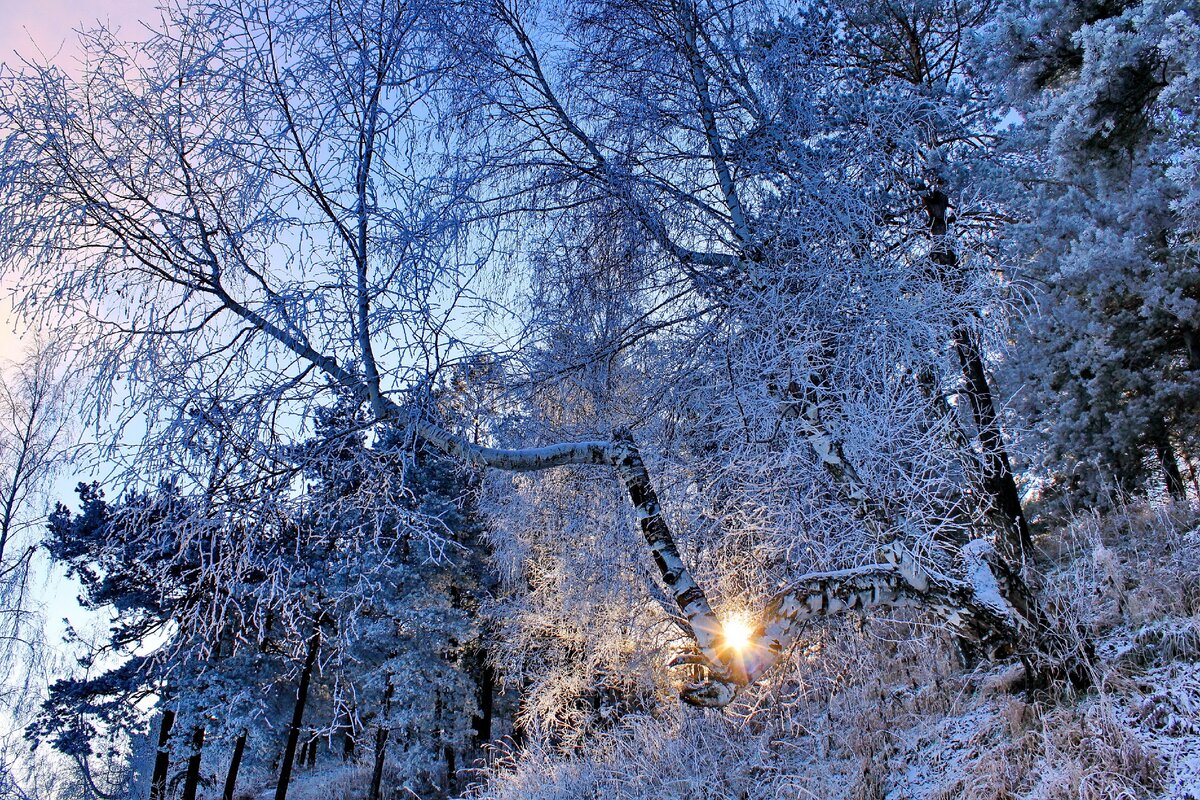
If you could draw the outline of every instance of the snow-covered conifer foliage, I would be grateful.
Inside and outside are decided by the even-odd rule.
[[[481,603],[486,582],[479,515],[464,497],[464,481],[449,464],[426,452],[405,460],[393,437],[380,458],[364,450],[360,435],[346,435],[344,415],[325,414],[317,428],[325,436],[302,447],[309,490],[277,517],[234,518],[201,496],[185,497],[175,483],[110,505],[97,485],[79,485],[80,513],[60,505],[52,517],[48,548],[83,584],[88,607],[116,609],[107,637],[90,645],[81,661],[82,675],[57,682],[31,737],[45,739],[82,764],[123,734],[158,740],[161,764],[123,777],[131,791],[159,792],[179,774],[188,785],[221,779],[232,785],[288,784],[287,774],[360,759],[390,783],[419,791],[456,789],[456,762],[470,764],[482,743],[479,725],[492,725],[494,684],[483,660]],[[403,486],[403,495],[384,515],[358,497],[365,482]],[[437,528],[437,540],[412,534],[423,525]],[[188,761],[202,754],[190,779]],[[378,484],[367,493],[378,499]]]
[[[1066,488],[1102,496],[1142,490],[1151,482],[1175,497],[1184,496],[1185,455],[1194,450],[1200,382],[1196,303],[1200,286],[1193,243],[1195,172],[1186,168],[1194,148],[1197,19],[1190,3],[1051,3],[1009,7],[983,37],[998,75],[1004,75],[1003,98],[1024,118],[1009,135],[1012,169],[1003,187],[1021,221],[1008,230],[1007,244],[1020,275],[1030,282],[1041,311],[1032,315],[1011,368],[1022,380],[1021,403],[1038,432],[1043,461]]]
[[[1196,341],[1191,229],[1195,222],[1191,8],[1162,1],[1109,6],[976,1],[453,0],[199,0],[170,7],[144,44],[125,44],[102,27],[81,37],[87,58],[79,72],[33,62],[0,70],[0,264],[23,312],[71,341],[105,459],[121,467],[108,492],[84,485],[78,515],[60,507],[51,520],[50,552],[82,581],[89,607],[111,609],[113,628],[55,690],[32,736],[52,740],[100,791],[167,797],[314,794],[439,797],[469,791],[469,770],[490,757],[478,795],[557,796],[610,784],[641,797],[637,774],[734,798],[791,792],[803,760],[778,755],[804,738],[854,692],[892,710],[954,685],[984,692],[962,669],[993,670],[987,692],[1021,688],[1042,699],[1090,689],[1099,670],[1092,634],[1039,579],[1039,532],[1022,506],[1020,469],[1068,489],[1139,488],[1150,460],[1163,468],[1171,497],[1182,497],[1194,426]],[[897,780],[879,729],[819,751],[861,754],[860,796],[879,796]],[[994,371],[1027,383],[1017,394],[1038,435],[1022,443]],[[132,768],[99,782],[88,775],[102,741]],[[1124,733],[1106,717],[1086,730],[1106,747]],[[761,763],[732,752],[758,742],[768,754]],[[866,645],[842,620],[887,641]],[[720,777],[722,752],[739,763]]]

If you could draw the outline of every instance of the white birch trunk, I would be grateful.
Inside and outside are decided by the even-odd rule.
[[[991,552],[986,542],[977,541],[963,551],[965,581],[926,569],[894,543],[882,549],[885,562],[848,570],[808,575],[770,600],[757,621],[756,635],[742,652],[726,645],[721,624],[704,593],[684,563],[662,511],[653,484],[630,433],[617,430],[610,442],[591,441],[515,450],[479,447],[423,420],[415,425],[419,437],[446,453],[480,466],[516,471],[532,471],[571,464],[612,465],[631,496],[642,531],[660,575],[680,609],[697,650],[674,660],[673,666],[702,666],[707,678],[683,687],[682,698],[693,705],[720,708],[732,702],[739,689],[762,678],[797,642],[806,623],[814,618],[881,607],[922,607],[942,617],[959,635],[988,645],[1015,640],[1026,621],[1005,602],[998,579],[990,567]],[[866,504],[866,496],[831,438],[820,430],[813,415],[813,445],[823,462],[853,482],[855,499]]]
[[[903,520],[892,520],[872,499],[839,445],[825,427],[815,394],[798,388],[790,395],[815,455],[881,542],[881,553],[887,562],[849,571],[808,576],[772,598],[758,621],[758,634],[743,653],[725,645],[722,626],[703,591],[685,565],[663,516],[652,482],[629,432],[617,431],[611,441],[588,441],[522,449],[501,449],[478,446],[426,420],[415,418],[386,396],[376,398],[356,375],[315,351],[308,343],[282,330],[223,295],[227,307],[249,321],[384,412],[380,420],[408,421],[417,436],[448,455],[478,466],[518,472],[536,471],[566,465],[601,465],[614,467],[630,495],[644,536],[663,581],[682,612],[697,651],[677,662],[703,666],[707,679],[684,687],[682,697],[694,706],[723,707],[747,684],[760,679],[795,644],[806,621],[815,617],[885,606],[923,606],[945,618],[950,626],[969,638],[986,642],[1014,639],[1023,618],[1012,613],[993,571],[982,541],[975,550],[963,549],[970,581],[957,580],[923,569],[893,542],[893,531],[903,528]]]

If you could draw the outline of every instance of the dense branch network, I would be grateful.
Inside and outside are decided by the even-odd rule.
[[[817,462],[831,478],[838,499],[854,510],[879,552],[877,563],[851,570],[805,576],[767,603],[749,648],[733,648],[704,591],[685,564],[663,514],[654,485],[631,435],[620,430],[610,439],[510,450],[478,446],[412,413],[383,390],[374,340],[382,353],[397,312],[381,313],[382,285],[370,282],[367,254],[391,241],[371,225],[372,170],[382,170],[376,148],[383,146],[380,98],[395,64],[363,57],[375,77],[361,94],[361,123],[343,134],[353,177],[340,205],[309,163],[329,144],[325,123],[312,120],[314,144],[302,138],[288,92],[304,93],[303,86],[268,81],[261,87],[264,119],[281,118],[280,141],[261,132],[245,152],[225,142],[228,163],[214,159],[208,174],[197,168],[190,136],[181,129],[155,130],[163,168],[147,172],[181,176],[149,191],[116,167],[113,155],[78,116],[61,112],[64,133],[44,130],[42,107],[26,119],[18,102],[6,117],[27,125],[20,133],[36,165],[28,168],[63,210],[86,209],[77,228],[108,242],[87,265],[99,276],[116,263],[132,286],[171,296],[172,310],[152,315],[153,328],[127,329],[128,337],[161,342],[203,331],[218,314],[232,315],[241,327],[227,349],[244,348],[255,333],[273,341],[292,356],[298,383],[319,374],[320,391],[333,387],[370,409],[374,422],[407,424],[415,435],[448,455],[481,467],[526,473],[570,464],[612,467],[627,490],[662,581],[675,599],[696,649],[684,660],[705,668],[707,679],[684,689],[684,698],[700,706],[728,705],[739,688],[759,679],[793,647],[805,623],[815,617],[888,606],[921,606],[941,615],[959,636],[990,644],[1018,640],[1024,617],[1011,608],[982,541],[962,549],[961,579],[925,568],[896,541],[916,524],[872,494],[827,423],[840,409],[822,406],[818,365],[794,364],[798,372],[809,371],[808,386],[793,381],[779,410],[796,424]],[[741,194],[729,137],[715,117],[723,102],[709,72],[703,22],[691,3],[671,3],[681,77],[689,90],[678,101],[698,114],[702,155],[695,163],[712,167],[716,189],[688,180],[674,192],[712,218],[701,227],[722,231],[712,251],[694,250],[698,235],[672,235],[668,216],[639,187],[635,159],[621,159],[572,117],[571,106],[561,101],[530,36],[504,5],[496,8],[518,46],[499,70],[513,84],[518,115],[553,152],[561,152],[563,173],[602,190],[642,228],[646,238],[677,262],[698,296],[712,295],[714,285],[728,278],[728,290],[759,281],[770,264],[763,242],[778,239],[755,230],[750,191]],[[299,199],[313,203],[346,247],[353,268],[332,275],[350,302],[352,354],[319,343],[321,325],[305,324],[306,306],[287,307],[281,291],[248,253],[254,224],[227,208],[222,181],[233,164],[246,171],[247,153],[257,153],[288,178],[273,201],[288,209]],[[38,217],[49,260],[75,251],[72,224]],[[164,101],[163,119],[196,112],[180,78],[176,98]],[[32,214],[25,195],[13,189],[18,221]],[[122,88],[115,99],[136,106],[141,97]],[[260,303],[238,289],[247,282],[266,299]],[[22,101],[41,104],[42,86]],[[254,52],[274,73],[274,56]],[[175,192],[183,198],[181,212],[168,200]],[[792,258],[779,243],[776,261]],[[264,199],[249,191],[245,202],[252,205]],[[126,208],[111,197],[133,195]],[[681,139],[680,158],[693,161]],[[261,234],[269,242],[277,229],[270,227]],[[395,110],[394,124],[405,118],[403,109]],[[144,115],[157,121],[157,105]],[[224,359],[225,345],[210,351]],[[700,274],[703,265],[721,274]],[[234,77],[250,80],[253,70]]]
[[[526,472],[567,465],[604,465],[614,467],[635,508],[639,524],[663,582],[678,605],[696,649],[673,660],[675,666],[700,666],[707,674],[704,680],[685,686],[682,695],[689,704],[720,708],[730,703],[742,687],[759,680],[795,646],[806,623],[815,618],[882,607],[917,607],[936,613],[959,636],[994,651],[1011,647],[1031,624],[1005,600],[1010,588],[1002,585],[1004,572],[995,568],[995,553],[988,541],[974,540],[960,551],[962,579],[927,568],[894,541],[881,549],[882,562],[848,570],[809,574],[770,598],[755,624],[754,637],[743,647],[727,641],[726,631],[703,590],[685,564],[662,512],[657,494],[631,433],[618,429],[610,440],[567,443],[528,449],[505,450],[477,446],[424,420],[414,426],[419,437],[445,452],[480,466]],[[825,434],[813,443],[829,465],[840,467],[845,463],[831,452],[831,439]]]
[[[699,706],[722,707],[731,702],[739,689],[765,675],[795,644],[805,624],[812,618],[880,607],[921,606],[941,616],[958,635],[990,646],[1017,641],[1025,620],[1011,608],[990,565],[990,544],[976,539],[961,551],[965,581],[925,568],[893,541],[882,547],[883,562],[853,570],[814,574],[803,578],[771,598],[757,622],[756,637],[743,649],[727,643],[724,629],[703,591],[682,559],[637,446],[628,431],[616,431],[611,440],[564,443],[528,449],[503,449],[478,446],[424,419],[412,418],[403,407],[384,397],[377,401],[389,417],[409,420],[417,436],[447,454],[478,466],[516,472],[531,472],[569,465],[613,466],[629,494],[661,578],[682,612],[697,652],[677,663],[703,666],[709,676],[704,681],[686,686],[682,694],[686,701]],[[884,526],[889,520],[870,503],[855,472],[842,455],[840,446],[822,425],[817,400],[797,398],[814,453],[862,512]],[[281,332],[263,328],[303,357],[309,358],[348,388],[357,388],[352,375]]]

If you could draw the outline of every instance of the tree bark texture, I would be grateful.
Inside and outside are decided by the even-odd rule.
[[[1013,551],[1010,556],[1020,558],[1023,554],[1032,552],[1032,539],[1001,431],[993,394],[988,383],[980,347],[974,334],[963,321],[957,321],[952,332],[953,343],[964,381],[964,388],[978,433],[983,460],[983,487],[990,496],[997,512],[1003,517],[1010,541],[1006,543]],[[935,189],[923,195],[922,199],[929,218],[929,231],[934,243],[930,259],[938,268],[939,278],[950,287],[961,286],[963,282],[958,274],[959,264],[957,252],[948,238],[948,219],[949,198],[942,190]]]
[[[170,754],[169,747],[170,735],[176,716],[175,710],[165,708],[161,718],[158,745],[153,769],[149,796],[151,800],[165,800],[167,796],[167,783],[170,765]]]
[[[312,673],[320,646],[321,632],[321,620],[319,616],[314,631],[309,640],[305,662],[303,666],[297,691],[297,697],[280,770],[280,775],[275,794],[275,800],[286,800],[287,793],[293,767],[299,737],[303,723],[303,717]]]
[[[387,744],[390,731],[388,724],[391,701],[394,692],[394,688],[390,674],[388,676],[384,694],[382,719],[376,733],[374,765],[369,793],[369,800],[380,800],[382,777],[385,763]]]
[[[243,730],[236,739],[234,750],[227,773],[222,796],[223,800],[233,800],[239,771],[244,752],[247,736],[247,731]]]
[[[1009,588],[994,572],[995,555],[985,541],[976,541],[964,548],[961,569],[966,578],[956,578],[926,569],[894,542],[881,548],[886,562],[854,570],[808,576],[775,596],[759,618],[756,641],[743,653],[725,645],[722,626],[704,593],[684,563],[661,508],[649,474],[630,433],[617,430],[610,444],[594,442],[506,453],[503,463],[526,463],[533,459],[544,462],[548,453],[557,465],[577,456],[584,463],[609,463],[615,467],[637,512],[639,523],[663,582],[679,606],[697,649],[674,663],[702,667],[708,677],[683,688],[682,699],[694,705],[719,708],[728,704],[740,688],[762,677],[795,644],[805,623],[815,617],[885,606],[923,606],[943,617],[955,631],[998,652],[1019,639],[1029,623],[1006,599]],[[812,427],[813,448],[854,499],[868,510],[874,509],[852,467],[843,459],[835,441],[824,432],[814,403],[801,412]]]
[[[192,742],[192,753],[189,757],[182,796],[182,800],[196,800],[199,785],[202,750],[205,732],[202,727],[197,726],[193,731]]]
[[[1186,498],[1186,491],[1183,477],[1179,464],[1176,452],[1165,432],[1155,443],[1156,456],[1163,471],[1166,491],[1172,500],[1182,500]]]
[[[480,750],[491,741],[495,696],[495,672],[489,660],[487,651],[481,648],[477,655],[478,664],[477,689],[477,701],[479,712],[473,720],[474,740],[476,748]]]

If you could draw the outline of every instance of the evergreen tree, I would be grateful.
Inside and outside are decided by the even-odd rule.
[[[295,454],[309,482],[284,518],[230,519],[205,496],[186,497],[175,483],[110,504],[97,485],[79,485],[81,509],[77,514],[60,505],[51,518],[48,548],[83,585],[85,606],[114,615],[108,635],[80,661],[81,676],[58,681],[30,737],[47,741],[84,764],[110,741],[137,754],[157,743],[155,755],[135,757],[127,780],[138,795],[165,798],[177,782],[189,796],[204,785],[273,784],[279,798],[299,776],[349,762],[371,764],[376,783],[432,797],[455,791],[492,736],[495,691],[483,635],[483,607],[488,588],[482,525],[471,482],[445,457],[417,449],[398,431],[385,432],[371,449],[353,427],[354,414],[323,414],[316,437]],[[144,710],[156,700],[153,718]]]
[[[1183,454],[1195,451],[1200,409],[1200,278],[1194,246],[1194,174],[1182,168],[1197,134],[1193,91],[1200,66],[1195,5],[1172,0],[1112,4],[1091,2],[1016,4],[1006,9],[983,41],[996,74],[1005,76],[1003,100],[1023,117],[1006,135],[1013,170],[1002,188],[1024,219],[1009,229],[1010,258],[1035,289],[1036,305],[1011,363],[1011,374],[1025,386],[1017,396],[1044,446],[1043,464],[1058,486],[1077,502],[1086,497],[1110,499],[1117,493],[1145,491],[1151,479],[1173,498],[1185,495]]]

